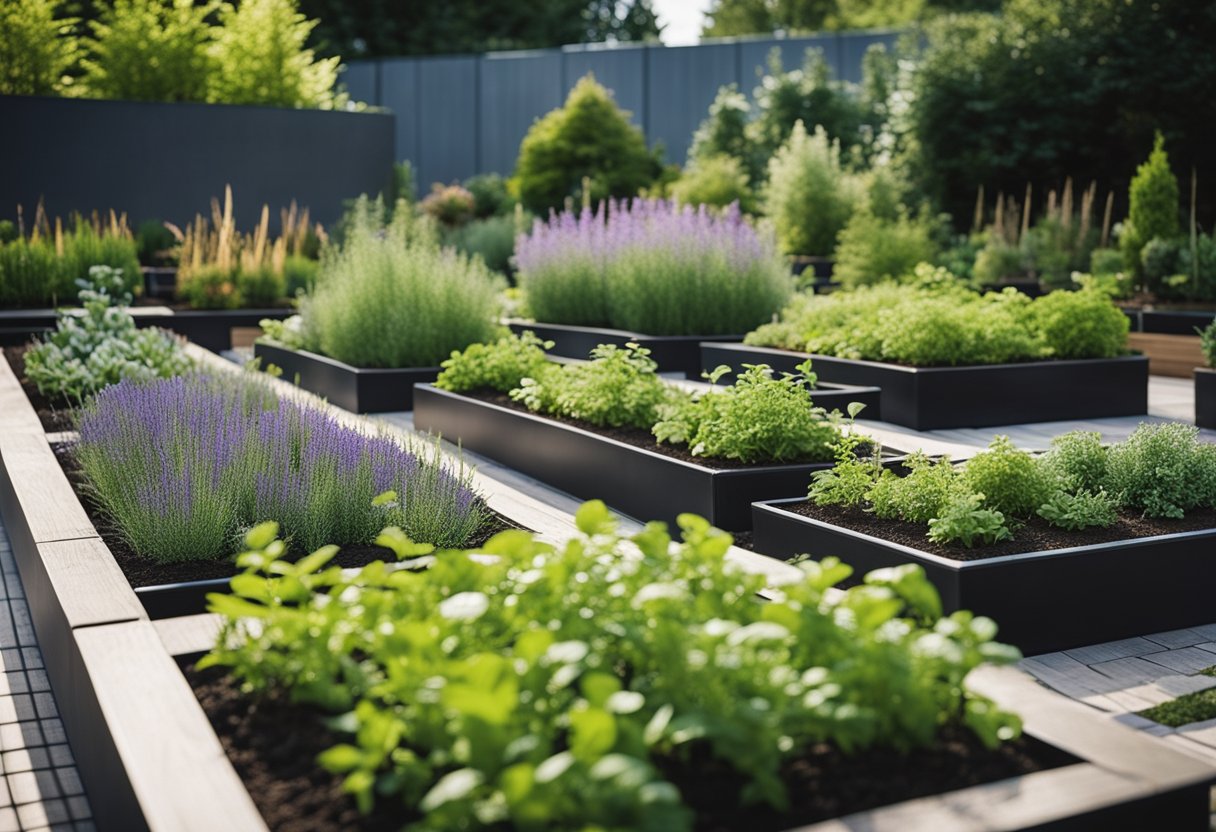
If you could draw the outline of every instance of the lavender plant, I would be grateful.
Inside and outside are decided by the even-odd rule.
[[[735,205],[720,213],[666,201],[637,199],[602,204],[594,211],[587,207],[578,215],[568,211],[552,216],[548,222],[537,221],[530,236],[521,236],[515,247],[520,279],[530,309],[538,320],[557,323],[612,327],[658,335],[723,334],[745,331],[773,317],[792,292],[792,278],[771,236],[759,232],[744,219]]]
[[[247,378],[237,382],[194,374],[154,383],[123,382],[101,392],[83,408],[79,419],[80,441],[74,450],[90,489],[115,529],[138,555],[164,562],[216,558],[232,553],[245,529],[270,516],[280,521],[293,546],[308,551],[328,541],[369,544],[386,522],[398,525],[417,538],[445,547],[468,543],[484,525],[487,509],[469,485],[469,474],[415,448],[403,446],[387,435],[370,435],[341,424],[322,411],[297,402],[281,400],[265,385]],[[395,491],[395,501],[373,505],[376,496]]]

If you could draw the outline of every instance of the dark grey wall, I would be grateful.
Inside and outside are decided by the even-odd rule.
[[[589,71],[610,90],[652,144],[663,143],[667,160],[683,163],[693,131],[701,123],[720,85],[735,83],[749,97],[766,67],[770,50],[779,47],[785,68],[801,66],[807,48],[820,49],[837,79],[860,81],[862,56],[872,43],[894,46],[900,32],[875,30],[779,39],[767,38],[727,40],[686,47],[581,45],[545,50],[431,58],[359,61],[348,64],[342,79],[354,99],[383,106],[397,115],[396,158],[413,163],[420,191],[428,190],[432,182],[449,182],[484,172],[511,173],[521,140],[534,120],[560,105],[575,82]]]
[[[238,227],[248,228],[258,220],[263,203],[270,206],[273,225],[278,226],[278,211],[293,199],[310,209],[313,219],[329,225],[340,216],[342,201],[363,192],[377,193],[391,180],[391,165],[402,146],[395,142],[395,118],[389,115],[197,104],[165,104],[34,97],[0,96],[0,154],[5,170],[0,179],[0,218],[14,218],[18,204],[30,215],[41,197],[50,216],[109,209],[126,212],[133,225],[149,218],[185,224],[197,213],[208,213],[211,197],[222,197],[226,183],[233,188]],[[375,80],[375,68],[353,67],[347,77],[351,82]]]

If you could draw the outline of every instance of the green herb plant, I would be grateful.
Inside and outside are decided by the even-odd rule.
[[[333,714],[329,724],[349,738],[320,754],[319,765],[344,776],[344,786],[364,812],[385,800],[417,810],[407,829],[620,829],[689,832],[695,816],[663,771],[711,758],[735,774],[739,800],[783,808],[788,800],[782,768],[817,743],[831,743],[849,754],[871,748],[899,753],[930,744],[944,727],[965,725],[990,747],[1019,735],[1020,720],[969,690],[963,680],[981,662],[1014,662],[1018,651],[994,641],[996,624],[962,611],[943,618],[939,597],[918,566],[873,571],[860,586],[829,592],[852,571],[835,559],[802,562],[803,579],[784,586],[779,600],[757,602],[765,581],[724,559],[732,538],[693,514],[679,517],[683,541],[674,545],[664,525],[653,523],[629,540],[622,538],[603,503],[591,502],[575,515],[580,535],[558,548],[522,531],[501,532],[476,551],[433,551],[389,527],[376,539],[406,564],[430,568],[391,570],[379,562],[350,573],[331,565],[337,547],[327,545],[296,563],[285,562],[275,523],[264,523],[248,533],[231,594],[210,595],[210,609],[224,621],[217,645],[197,666],[225,668],[252,698],[277,695]]]
[[[147,380],[181,375],[193,366],[175,335],[159,329],[138,329],[127,308],[132,297],[124,291],[126,283],[120,271],[106,266],[96,266],[89,270],[89,281],[79,281],[82,315],[67,313],[60,316],[55,330],[47,339],[28,350],[25,356],[25,373],[44,395],[79,403],[88,395],[124,379]]]

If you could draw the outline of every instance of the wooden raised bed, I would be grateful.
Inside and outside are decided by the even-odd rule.
[[[929,368],[919,368],[880,362],[845,359],[741,344],[702,343],[702,366],[709,369],[723,364],[738,369],[743,363],[765,363],[780,371],[790,372],[809,357],[814,371],[823,382],[880,387],[882,420],[920,430],[994,426],[1146,414],[1148,403],[1148,360],[1141,355],[1106,359],[1042,361],[1011,364]]]
[[[549,351],[552,355],[576,359],[587,359],[594,348],[602,344],[611,344],[621,347],[629,343],[636,343],[650,350],[652,359],[656,362],[660,373],[683,373],[687,378],[700,379],[702,370],[700,352],[700,342],[738,342],[743,335],[703,336],[655,336],[641,333],[605,328],[542,323],[510,318],[506,322],[514,333],[521,334],[526,331],[533,331],[541,340],[552,341],[554,345]]]
[[[598,498],[622,512],[639,519],[660,519],[675,527],[676,516],[687,511],[699,514],[725,530],[745,530],[751,526],[750,504],[756,500],[806,493],[813,472],[831,467],[832,463],[742,466],[720,461],[701,463],[684,460],[530,412],[419,384],[415,390],[414,426],[419,430],[426,430],[582,499]]]
[[[758,502],[753,505],[754,549],[778,559],[807,553],[813,556],[838,555],[859,573],[907,563],[919,563],[937,588],[947,611],[966,609],[995,619],[1000,625],[999,638],[1031,655],[1212,622],[1214,613],[1209,587],[1216,572],[1216,529],[1183,532],[1150,537],[962,561],[927,552],[791,511],[789,507],[805,498]]]
[[[254,357],[261,360],[263,370],[273,364],[282,370],[282,377],[338,406],[355,413],[371,413],[413,410],[414,384],[433,382],[440,372],[440,367],[389,369],[356,367],[328,357],[307,351],[290,349],[279,345],[260,341],[254,344]]]

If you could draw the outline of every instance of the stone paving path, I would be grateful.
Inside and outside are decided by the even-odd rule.
[[[92,832],[94,828],[88,803],[44,668],[42,656],[36,640],[19,574],[4,527],[0,522],[0,688],[0,832],[31,832],[48,829],[57,832]]]

